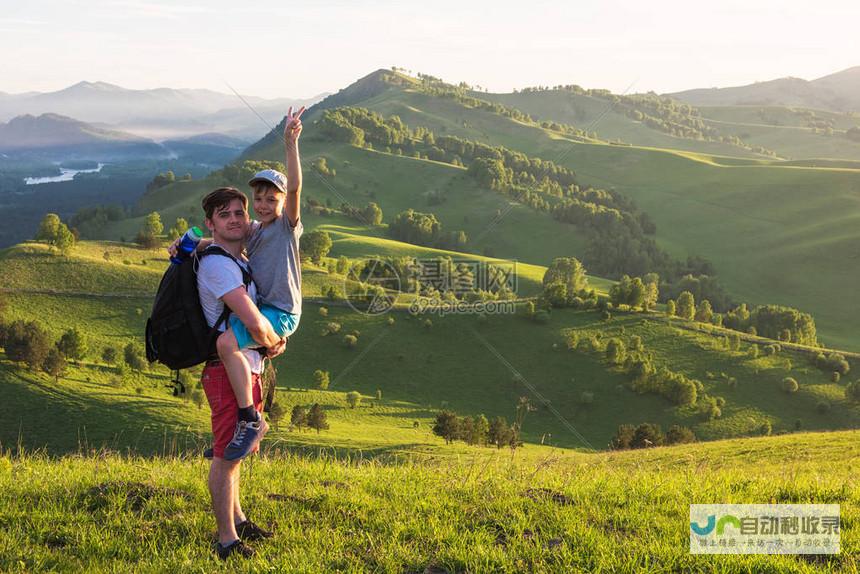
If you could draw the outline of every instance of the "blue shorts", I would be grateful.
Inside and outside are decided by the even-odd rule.
[[[272,306],[263,304],[259,308],[261,314],[268,320],[277,336],[281,338],[291,335],[297,329],[300,318],[300,314],[293,314]],[[257,348],[261,346],[255,341],[237,315],[231,314],[229,318],[229,325],[233,332],[239,348]]]

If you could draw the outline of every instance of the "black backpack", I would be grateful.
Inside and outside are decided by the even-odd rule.
[[[247,290],[252,279],[250,274],[233,255],[217,245],[211,245],[201,252],[195,253],[178,264],[171,264],[163,276],[156,295],[151,315],[147,321],[145,333],[146,355],[149,362],[161,362],[172,370],[184,369],[218,357],[215,343],[220,332],[218,328],[229,318],[231,310],[226,306],[213,327],[209,327],[200,303],[197,282],[197,265],[202,258],[211,255],[226,256],[235,262],[242,272],[243,284]]]

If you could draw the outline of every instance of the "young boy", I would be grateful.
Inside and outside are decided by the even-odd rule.
[[[303,231],[299,208],[302,177],[298,148],[298,141],[302,128],[300,117],[304,111],[304,106],[293,116],[292,107],[288,111],[284,133],[287,176],[275,170],[264,170],[256,174],[248,183],[253,189],[253,202],[255,214],[258,219],[252,222],[246,240],[246,246],[252,276],[259,295],[257,303],[261,313],[271,324],[276,334],[282,339],[294,333],[298,327],[301,311],[301,273],[299,253],[299,239]],[[224,450],[224,459],[229,461],[242,459],[253,451],[269,427],[253,406],[251,367],[241,350],[260,346],[252,337],[246,327],[233,313],[229,319],[229,328],[217,338],[217,354],[224,365],[239,407],[239,418],[233,438]],[[212,241],[204,239],[199,243],[198,250],[205,249]]]

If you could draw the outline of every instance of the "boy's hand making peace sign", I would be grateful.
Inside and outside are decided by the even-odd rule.
[[[284,138],[286,146],[294,146],[298,140],[299,137],[302,130],[302,124],[300,118],[306,109],[303,105],[294,115],[292,106],[290,106],[286,118],[286,123],[284,133]]]

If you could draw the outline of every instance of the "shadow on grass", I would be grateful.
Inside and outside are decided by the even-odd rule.
[[[428,445],[424,443],[406,443],[365,448],[334,445],[317,445],[288,443],[280,441],[271,443],[268,447],[264,442],[262,450],[263,454],[276,457],[283,453],[297,454],[311,458],[326,459],[355,464],[360,464],[364,461],[372,461],[380,464],[393,465],[399,464],[406,460],[417,457],[425,458],[429,456],[445,456],[445,452],[420,452],[422,448],[426,449]]]
[[[170,455],[202,450],[204,444],[209,440],[208,425],[201,429],[199,424],[190,424],[181,414],[187,407],[177,401],[129,394],[110,394],[110,401],[88,393],[77,394],[48,380],[5,364],[0,367],[4,399],[0,404],[0,418],[4,423],[0,428],[0,445],[4,449],[42,450],[51,455],[60,455],[102,449],[145,455]]]

